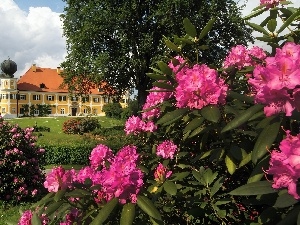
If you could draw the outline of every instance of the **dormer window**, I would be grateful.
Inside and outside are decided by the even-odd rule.
[[[40,88],[45,88],[45,84],[43,83],[41,83],[40,86]]]

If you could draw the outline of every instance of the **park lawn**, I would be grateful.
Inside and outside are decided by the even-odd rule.
[[[36,126],[44,126],[50,128],[50,132],[37,132],[38,137],[37,144],[40,145],[65,145],[71,143],[80,143],[88,141],[86,136],[76,135],[64,134],[62,130],[63,123],[73,117],[42,117],[44,118],[36,117],[26,117],[20,118],[6,120],[11,123],[16,124],[23,128]],[[97,117],[101,127],[105,127],[124,126],[125,121],[106,117],[102,115],[101,117]]]

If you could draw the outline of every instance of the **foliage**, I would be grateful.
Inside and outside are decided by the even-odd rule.
[[[133,116],[128,119],[125,125],[126,133],[130,133],[136,138],[132,144],[121,149],[115,156],[107,146],[97,146],[90,155],[91,165],[78,173],[74,171],[64,171],[58,168],[46,179],[50,182],[53,177],[55,190],[51,187],[50,192],[41,202],[34,206],[31,220],[36,224],[41,223],[43,212],[51,220],[56,222],[64,220],[70,212],[75,211],[82,224],[134,224],[291,224],[298,224],[300,210],[298,189],[299,181],[300,140],[299,97],[300,46],[298,42],[299,31],[293,25],[300,17],[300,9],[289,7],[277,7],[278,4],[287,5],[287,1],[261,1],[266,3],[255,9],[247,18],[252,18],[266,11],[270,16],[260,24],[248,23],[252,28],[264,35],[259,39],[267,42],[272,48],[272,53],[267,53],[256,47],[249,49],[240,45],[235,46],[230,52],[219,70],[213,69],[196,60],[189,60],[184,51],[185,45],[200,41],[212,28],[214,20],[209,21],[200,33],[188,19],[184,19],[186,35],[172,41],[166,39],[166,45],[180,55],[172,58],[167,63],[160,60],[149,76],[154,79],[154,87],[150,91],[141,118]],[[277,28],[276,18],[284,19],[284,23]],[[291,32],[287,34],[281,34],[286,29]]]
[[[128,105],[129,106],[125,108],[124,107],[122,112],[121,114],[121,118],[123,119],[127,119],[131,116],[133,115],[137,115],[139,110],[138,109],[138,104],[137,100],[129,100]]]
[[[0,185],[0,199],[5,203],[9,202],[14,204],[19,202],[32,200],[43,194],[43,184],[44,178],[42,163],[43,165],[44,150],[35,146],[36,139],[32,134],[33,129],[31,128],[22,129],[17,125],[13,125],[5,121],[0,116]]]
[[[50,109],[51,111],[51,107],[55,107],[54,105],[44,104],[36,104],[36,109],[37,109],[39,113],[38,116],[42,117],[50,115],[49,114]]]
[[[105,115],[110,118],[120,119],[121,118],[121,114],[123,110],[122,111],[122,107],[120,103],[108,103],[103,106],[102,111],[105,112]]]
[[[56,165],[78,164],[79,165],[87,165],[89,161],[89,157],[91,150],[95,147],[96,143],[94,141],[90,141],[88,142],[76,143],[65,145],[45,145],[41,146],[45,149],[45,165],[55,164]]]
[[[95,129],[101,127],[97,118],[90,117],[86,117],[84,118],[72,118],[64,122],[63,125],[62,129],[64,133],[69,134],[81,134],[89,132],[94,130]]]
[[[140,106],[145,102],[146,90],[151,87],[150,79],[146,75],[150,67],[154,65],[157,60],[162,59],[166,54],[166,47],[162,41],[163,36],[169,37],[175,34],[183,34],[182,18],[189,17],[192,22],[197,25],[196,29],[202,29],[211,18],[217,18],[211,33],[199,42],[194,42],[198,50],[197,54],[190,54],[191,60],[197,59],[210,63],[219,63],[229,49],[236,44],[245,44],[251,40],[250,29],[246,28],[235,1],[231,0],[214,0],[208,1],[188,0],[138,1],[99,1],[71,1],[63,0],[69,4],[65,7],[65,12],[62,16],[64,34],[67,39],[67,48],[68,54],[65,61],[61,65],[64,69],[63,78],[66,85],[73,91],[80,93],[88,93],[90,88],[94,87],[93,82],[97,84],[100,80],[104,80],[120,94],[134,86],[138,91],[138,101]],[[185,51],[191,53],[192,49],[186,46]],[[187,42],[191,42],[196,39],[193,35]],[[206,51],[208,45],[210,50]],[[185,41],[184,38],[178,41]]]

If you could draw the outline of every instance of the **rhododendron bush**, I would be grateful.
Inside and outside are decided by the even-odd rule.
[[[91,153],[89,166],[79,171],[65,171],[60,167],[56,168],[48,175],[44,184],[50,193],[21,218],[37,223],[60,224],[157,224],[296,224],[300,217],[300,192],[297,188],[300,175],[300,97],[300,36],[299,27],[300,9],[285,6],[290,2],[282,1],[261,1],[261,5],[244,19],[250,19],[264,13],[268,16],[259,24],[247,22],[254,30],[262,34],[258,39],[265,42],[270,48],[250,47],[238,45],[231,48],[220,69],[215,65],[208,65],[200,61],[202,54],[209,50],[209,46],[199,45],[203,37],[208,34],[216,19],[211,19],[199,33],[188,19],[184,19],[185,36],[164,40],[169,50],[168,54],[173,56],[167,62],[160,61],[148,76],[154,80],[142,112],[139,116],[132,116],[127,120],[124,128],[126,133],[135,137],[134,143],[121,149],[114,155],[108,146],[98,145]],[[184,51],[186,44],[195,48],[194,53]],[[71,220],[76,217],[76,223]]]
[[[35,199],[43,193],[43,181],[45,177],[43,173],[43,166],[42,168],[43,161],[44,149],[41,149],[36,146],[35,147],[36,137],[32,135],[33,128],[21,129],[17,124],[15,125],[9,123],[3,120],[0,115],[0,200],[6,203],[19,203],[23,201],[30,201]]]

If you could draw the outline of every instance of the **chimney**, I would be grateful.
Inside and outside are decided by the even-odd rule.
[[[36,72],[36,64],[33,64],[32,67],[32,71],[35,72]]]
[[[61,72],[61,71],[60,67],[57,67],[57,74],[60,74]]]

